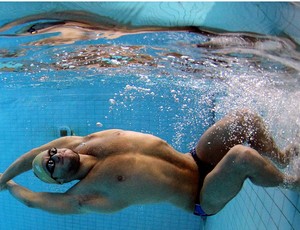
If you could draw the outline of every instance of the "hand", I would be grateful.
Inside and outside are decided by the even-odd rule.
[[[5,184],[2,184],[0,181],[0,191],[6,190],[7,188],[6,182]],[[1,182],[2,174],[2,173],[0,173],[0,180]]]
[[[8,189],[8,186],[12,186],[17,184],[12,180],[9,181],[4,184],[0,184],[0,192],[4,190]],[[1,172],[0,174],[0,180],[1,182],[1,178],[3,174]]]

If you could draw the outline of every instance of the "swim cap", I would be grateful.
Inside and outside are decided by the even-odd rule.
[[[47,183],[58,184],[58,182],[52,178],[51,177],[48,172],[46,168],[43,167],[43,157],[48,150],[40,153],[35,157],[32,163],[32,167],[35,175],[42,181]]]

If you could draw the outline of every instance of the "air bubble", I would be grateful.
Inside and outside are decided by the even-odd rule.
[[[97,122],[96,125],[98,127],[103,127],[103,124],[101,122]]]

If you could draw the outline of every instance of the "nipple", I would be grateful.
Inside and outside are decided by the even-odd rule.
[[[120,183],[121,182],[126,180],[125,176],[119,175],[118,174],[117,179]]]

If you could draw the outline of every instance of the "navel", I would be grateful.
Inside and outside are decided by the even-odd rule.
[[[118,174],[117,179],[120,183],[121,182],[126,180],[125,176],[119,175]]]

